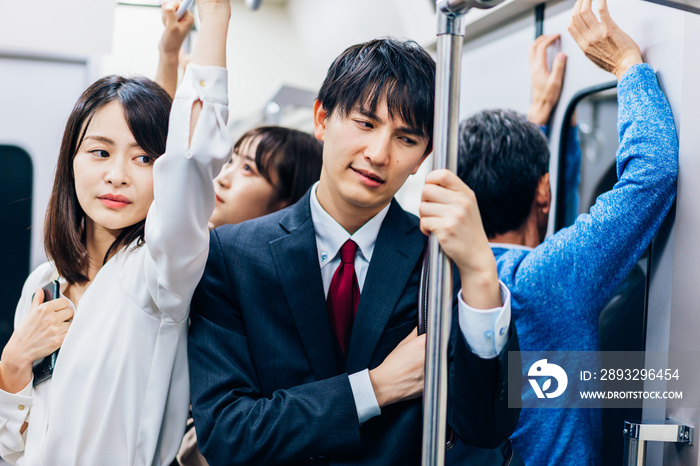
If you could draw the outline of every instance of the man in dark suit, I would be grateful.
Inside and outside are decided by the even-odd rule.
[[[297,204],[275,214],[213,231],[207,268],[193,299],[189,348],[193,410],[201,451],[211,464],[345,464],[408,465],[420,462],[425,336],[416,335],[418,286],[425,233],[434,233],[457,268],[462,291],[455,298],[451,352],[449,421],[463,443],[464,450],[495,447],[506,439],[516,424],[519,411],[507,409],[506,352],[518,348],[510,317],[510,294],[498,281],[495,262],[484,233],[474,195],[452,172],[438,171],[429,174],[421,201],[421,220],[403,211],[393,197],[409,175],[415,173],[431,149],[435,64],[425,51],[414,43],[383,39],[351,47],[332,64],[314,107],[315,135],[324,142],[324,162],[320,180]]]

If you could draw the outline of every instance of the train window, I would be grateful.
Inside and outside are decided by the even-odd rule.
[[[557,230],[571,225],[579,214],[589,212],[599,195],[612,189],[617,180],[615,156],[618,148],[616,82],[611,82],[579,92],[567,107],[560,140],[555,225]],[[601,351],[639,351],[640,358],[645,346],[646,320],[647,272],[649,268],[649,255],[647,250],[601,312],[599,319],[599,338]],[[642,419],[642,408],[603,409],[603,465],[616,465],[622,463],[624,445],[621,432],[624,421]],[[605,366],[606,356],[604,352],[600,362]]]
[[[30,272],[30,251],[32,200],[33,170],[31,158],[27,152],[16,146],[0,145],[0,215],[3,226],[0,230],[1,259],[0,278],[0,349],[6,344],[13,330],[14,313],[24,281]]]

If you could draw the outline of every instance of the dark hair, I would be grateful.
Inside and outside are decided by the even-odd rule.
[[[59,274],[71,283],[87,282],[88,255],[85,243],[85,214],[79,203],[76,193],[73,160],[82,142],[90,122],[97,111],[111,102],[119,102],[123,109],[127,124],[137,143],[149,156],[158,157],[164,153],[170,109],[172,100],[162,88],[150,80],[142,77],[126,78],[112,75],[100,79],[85,90],[76,103],[67,121],[61,144],[54,183],[46,215],[44,241],[46,253],[54,262]],[[137,241],[137,245],[143,245],[145,219],[124,229],[110,247],[103,260],[104,263],[114,250]]]
[[[252,143],[257,142],[254,160],[260,174],[275,188],[277,199],[293,204],[301,198],[311,186],[315,182],[319,180],[322,163],[322,143],[309,134],[293,129],[276,126],[263,126],[252,129],[241,136],[234,145],[233,152],[240,155],[239,150]],[[278,183],[273,182],[271,172],[277,173]]]
[[[407,125],[429,141],[426,153],[432,150],[435,84],[435,62],[421,46],[412,41],[401,41],[391,38],[383,38],[352,46],[344,51],[331,65],[317,97],[329,116],[336,110],[344,117],[358,105],[374,113],[381,98],[386,98],[389,115],[393,118],[399,117]]]
[[[538,126],[527,121],[525,116],[509,110],[487,110],[478,113],[461,123],[459,128],[458,175],[475,193],[486,234],[489,238],[519,228],[529,215],[538,181],[548,170],[550,156],[546,138]]]

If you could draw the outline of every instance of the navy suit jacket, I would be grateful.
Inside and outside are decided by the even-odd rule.
[[[346,362],[339,361],[336,341],[329,324],[308,193],[298,203],[279,212],[241,224],[222,227],[213,231],[206,270],[193,299],[189,348],[193,411],[200,449],[211,465],[315,464],[402,465],[419,464],[422,429],[421,398],[386,406],[379,415],[360,426],[348,374],[377,367],[417,323],[417,298],[422,252],[426,238],[419,230],[419,221],[393,201],[379,232],[356,314]],[[520,411],[507,409],[507,350],[518,350],[513,324],[508,346],[497,359],[484,360],[471,353],[459,330],[455,311],[453,322],[450,381],[449,421],[465,444],[492,449],[506,439],[514,429]]]

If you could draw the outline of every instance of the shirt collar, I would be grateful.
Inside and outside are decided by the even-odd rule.
[[[529,251],[533,251],[534,249],[530,247],[522,245],[507,243],[497,243],[489,242],[489,246],[493,249],[494,248],[509,249],[517,249]]]
[[[352,235],[347,232],[332,216],[325,211],[318,201],[316,193],[319,182],[316,182],[312,187],[310,198],[310,205],[311,215],[314,226],[318,248],[319,260],[321,268],[333,260],[342,246],[348,239],[352,239],[358,246],[359,251],[367,262],[370,262],[381,225],[388,212],[390,204],[386,206]]]

